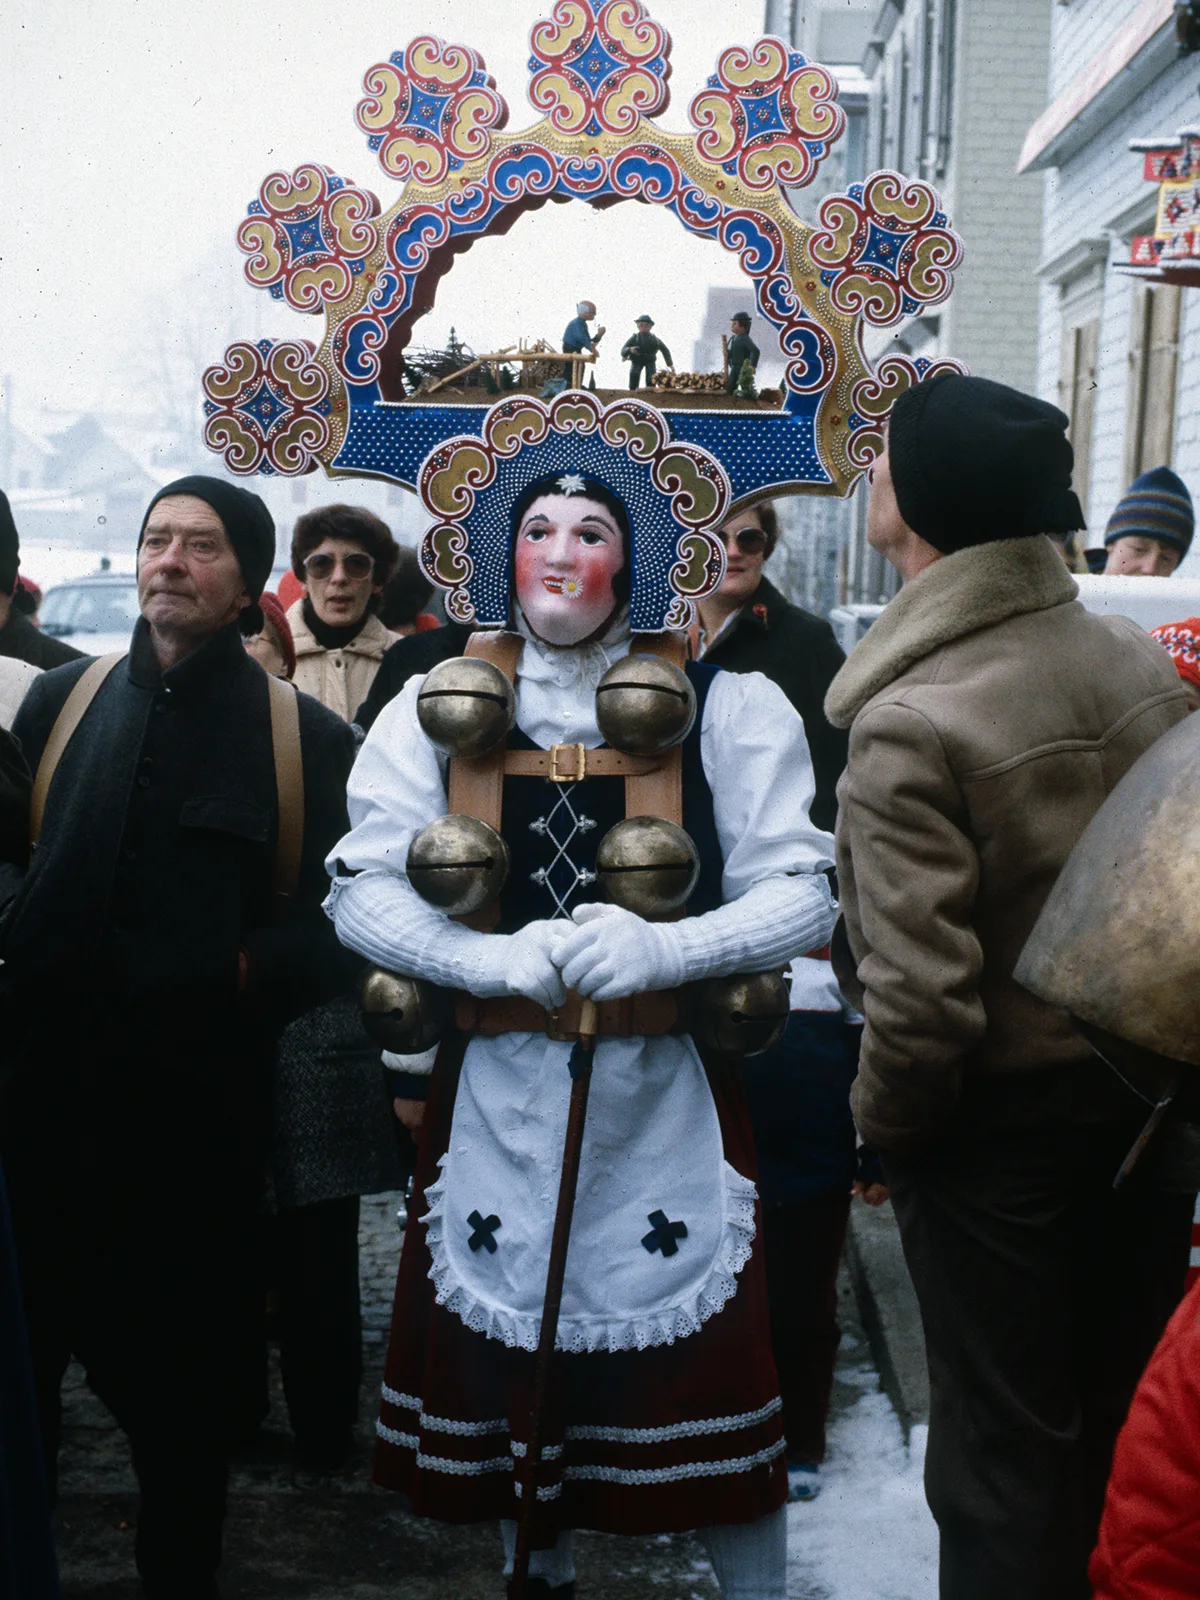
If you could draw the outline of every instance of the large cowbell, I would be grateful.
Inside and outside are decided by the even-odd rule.
[[[1052,891],[1015,969],[1016,979],[1042,999],[1067,1009],[1081,1022],[1171,1061],[1200,1065],[1200,713],[1187,718],[1144,753],[1109,796],[1080,837]]]

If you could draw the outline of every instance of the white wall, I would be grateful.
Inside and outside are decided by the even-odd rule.
[[[1111,512],[1125,490],[1125,435],[1133,279],[1113,269],[1113,263],[1128,259],[1129,233],[1146,230],[1143,219],[1133,226],[1139,208],[1150,214],[1156,190],[1142,179],[1142,156],[1127,149],[1130,138],[1169,134],[1196,118],[1200,56],[1178,58],[1157,80],[1117,112],[1108,124],[1058,169],[1047,172],[1042,259],[1049,264],[1079,241],[1108,237],[1107,266],[1103,280],[1097,382],[1093,420],[1091,485],[1088,505],[1089,541],[1099,543]],[[1044,0],[1052,12],[1051,98],[1067,85],[1136,9],[1136,0],[1073,0],[1066,6]],[[1172,463],[1200,505],[1200,308],[1197,289],[1184,291],[1175,417],[1175,446]],[[1038,386],[1041,395],[1057,402],[1062,319],[1059,285],[1045,282],[1040,292]],[[1192,554],[1187,570],[1200,572],[1200,553]]]

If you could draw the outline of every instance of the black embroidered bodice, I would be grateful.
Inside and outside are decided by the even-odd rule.
[[[595,871],[598,845],[610,828],[625,816],[625,785],[623,777],[594,777],[562,785],[543,777],[505,777],[501,829],[512,856],[509,874],[500,898],[499,932],[511,932],[534,920],[569,916],[576,905],[605,899]],[[701,761],[701,729],[708,690],[719,668],[705,663],[690,663],[685,667],[698,699],[695,722],[683,746],[683,824],[698,849],[701,866],[699,881],[688,903],[689,914],[698,914],[720,906],[723,862],[713,814],[712,797]],[[534,743],[517,728],[508,739],[510,749],[534,749]]]

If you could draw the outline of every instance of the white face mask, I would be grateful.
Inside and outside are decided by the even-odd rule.
[[[516,595],[531,630],[545,642],[560,647],[574,646],[599,631],[618,605],[612,581],[625,565],[624,537],[610,508],[582,494],[546,494],[533,501],[523,514],[516,536],[514,564]]]

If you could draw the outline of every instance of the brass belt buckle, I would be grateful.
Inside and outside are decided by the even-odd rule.
[[[584,781],[586,771],[586,750],[582,743],[572,744],[552,744],[550,751],[550,767],[549,778],[551,782],[562,784]],[[565,765],[570,762],[569,771]]]
[[[549,1040],[556,1042],[574,1042],[575,1035],[566,1031],[564,1024],[565,1020],[558,1009],[547,1012],[546,1029],[546,1035]]]

